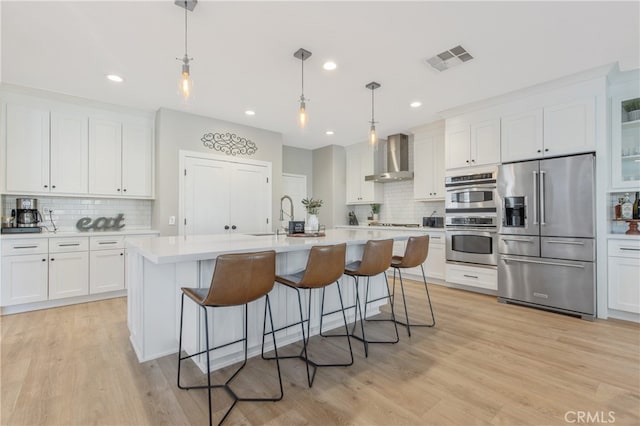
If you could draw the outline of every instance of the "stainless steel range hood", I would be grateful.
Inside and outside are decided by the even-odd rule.
[[[375,160],[374,175],[365,176],[365,181],[370,181],[383,183],[407,180],[412,180],[415,173],[408,171],[408,161],[409,147],[408,136],[403,134],[388,135],[387,142],[380,143],[385,147],[379,147],[380,155]],[[382,165],[386,165],[386,170]]]

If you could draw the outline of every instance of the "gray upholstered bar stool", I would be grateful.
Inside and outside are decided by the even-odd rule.
[[[396,280],[395,278],[397,270],[400,280],[400,284],[405,313],[406,323],[399,321],[395,321],[402,325],[406,326],[408,335],[411,336],[410,327],[433,327],[435,324],[435,318],[426,280],[423,264],[428,256],[429,244],[429,235],[415,237],[410,237],[407,242],[405,252],[403,256],[393,256],[390,266],[394,269],[393,280],[393,301],[395,305],[395,286]],[[421,324],[410,324],[402,277],[402,269],[412,268],[420,266],[422,274],[431,316],[431,323]]]
[[[247,304],[265,296],[265,328],[267,311],[268,310],[272,330],[273,326],[272,312],[268,294],[273,287],[275,278],[275,251],[264,251],[262,252],[222,255],[217,257],[210,288],[182,288],[181,314],[180,321],[178,361],[178,373],[177,384],[180,389],[208,389],[209,419],[209,424],[212,425],[212,408],[211,389],[216,388],[223,388],[233,400],[231,407],[226,411],[219,424],[225,420],[238,401],[280,401],[283,396],[283,388],[274,334],[273,342],[279,383],[279,395],[271,398],[263,398],[243,397],[239,396],[231,389],[230,384],[247,363],[247,337],[248,313]],[[244,305],[243,338],[211,348],[209,342],[208,317],[207,308],[215,308]],[[202,308],[204,318],[206,349],[200,352],[182,357],[182,346],[183,316],[185,295]],[[210,360],[210,351],[243,341],[244,355],[244,362],[224,384],[211,385]],[[181,362],[187,359],[206,353],[207,375],[207,386],[184,386],[180,384]]]
[[[312,387],[317,367],[330,367],[349,366],[353,364],[353,354],[348,329],[342,296],[338,281],[343,274],[345,265],[346,243],[333,245],[312,246],[309,255],[305,269],[297,273],[288,275],[276,276],[276,281],[296,291],[299,305],[300,321],[285,326],[271,331],[263,333],[263,345],[262,356],[266,359],[273,359],[278,357],[277,352],[275,357],[265,357],[264,352],[264,337],[268,334],[273,334],[278,331],[299,325],[301,326],[303,348],[299,354],[287,356],[279,355],[280,359],[301,358],[306,363],[308,386]],[[324,314],[324,300],[325,290],[334,283],[338,293],[341,309],[332,313],[341,311],[346,333],[341,336],[346,336],[348,345],[350,358],[348,362],[338,363],[318,363],[309,358],[309,346],[311,314],[311,295],[313,289],[322,289],[322,300],[320,318],[320,333],[322,329],[322,317],[329,314]],[[303,313],[302,291],[308,290],[308,303],[306,320]],[[304,325],[305,321],[307,325],[306,332]]]
[[[346,265],[344,273],[354,278],[356,290],[355,312],[356,316],[353,328],[351,332],[351,336],[363,342],[365,351],[365,356],[368,357],[368,343],[387,343],[391,344],[399,342],[399,338],[392,301],[385,272],[390,266],[393,253],[393,239],[385,240],[370,240],[366,243],[363,254],[362,260],[354,262]],[[371,340],[366,337],[365,332],[364,321],[388,321],[392,322],[395,330],[395,339],[391,340]],[[391,310],[391,319],[367,319],[367,304],[383,299],[389,299]],[[369,282],[371,277],[379,274],[383,274],[385,280],[387,295],[379,298],[369,300]],[[360,300],[359,283],[359,277],[367,277],[366,289],[364,297],[364,317]],[[355,335],[356,324],[358,319],[358,309],[360,313],[359,317],[362,336]]]

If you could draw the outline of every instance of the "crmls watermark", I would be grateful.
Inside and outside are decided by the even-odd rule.
[[[609,411],[608,412],[602,411],[597,411],[593,412],[589,411],[575,410],[577,411],[567,411],[564,416],[565,422],[575,424],[611,424],[615,423],[615,411]]]

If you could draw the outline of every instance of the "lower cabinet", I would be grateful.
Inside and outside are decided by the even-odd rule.
[[[640,314],[640,240],[608,240],[608,308],[636,314]]]
[[[82,252],[58,253],[51,253],[49,260],[49,300],[86,295],[88,294],[88,283],[89,271],[88,252]]]
[[[444,232],[428,232],[430,237],[428,254],[426,259],[422,266],[428,282],[432,279],[443,281],[445,280],[445,249]],[[404,256],[406,241],[394,241],[393,256]],[[412,279],[422,279],[422,272],[420,267],[414,267],[402,271],[403,274],[410,274]],[[388,270],[390,280],[393,276],[393,267]]]
[[[469,266],[455,263],[446,263],[446,278],[447,282],[485,289],[497,291],[497,269],[494,267]]]
[[[2,286],[0,305],[4,306],[43,301],[47,300],[48,296],[48,271],[47,252],[40,254],[3,256],[2,261]]]
[[[90,294],[102,293],[112,291],[121,290],[125,288],[125,275],[124,236],[90,237],[90,276],[89,283]]]

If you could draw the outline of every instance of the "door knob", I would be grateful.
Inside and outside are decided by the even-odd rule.
[[[232,229],[233,230],[237,229],[236,225],[234,225],[231,227]]]
[[[228,230],[229,228],[228,224],[227,226],[226,224],[224,227],[225,230]]]

